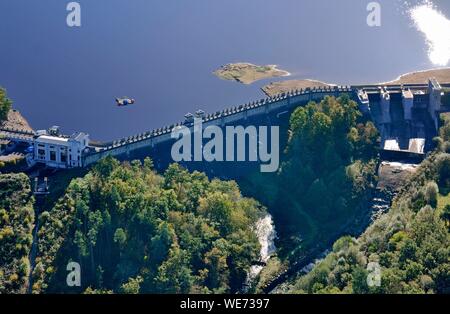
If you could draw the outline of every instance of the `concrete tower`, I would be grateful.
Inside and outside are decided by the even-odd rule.
[[[414,96],[410,89],[404,89],[402,92],[402,103],[404,114],[404,119],[408,121],[412,120],[412,109],[414,102]]]
[[[439,126],[439,113],[438,113],[441,109],[442,88],[438,81],[434,78],[430,78],[429,81],[428,85],[429,99],[429,103],[428,110],[435,123],[435,126],[437,130]]]
[[[390,95],[386,88],[382,88],[380,92],[381,99],[380,100],[380,104],[382,116],[381,123],[387,124],[391,123],[390,108]]]

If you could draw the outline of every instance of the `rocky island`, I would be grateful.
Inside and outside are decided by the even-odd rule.
[[[291,74],[286,71],[278,69],[276,65],[266,65],[262,66],[256,65],[249,63],[233,63],[231,64],[223,65],[217,70],[213,72],[216,76],[222,79],[227,80],[233,80],[247,85],[259,80],[264,79],[276,77],[288,76]]]

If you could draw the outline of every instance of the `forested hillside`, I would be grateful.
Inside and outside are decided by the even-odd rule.
[[[23,174],[0,174],[0,294],[7,293],[25,293],[28,285],[28,276],[30,269],[28,257],[31,248],[34,217],[33,204],[28,177]]]
[[[375,173],[379,133],[372,122],[364,120],[356,104],[346,94],[338,98],[327,97],[319,103],[312,102],[303,107],[298,107],[291,115],[289,125],[289,136],[287,148],[282,157],[281,169],[276,175],[258,174],[248,179],[244,186],[245,192],[257,199],[269,208],[275,219],[277,231],[280,236],[280,251],[283,256],[290,256],[293,260],[299,253],[320,243],[325,243],[345,225],[361,212],[376,180]]]
[[[138,161],[121,164],[113,158],[106,158],[98,163],[85,177],[73,180],[64,196],[51,210],[40,214],[39,251],[33,276],[33,292],[140,293],[206,293],[235,292],[241,289],[252,262],[259,260],[260,245],[253,229],[257,220],[265,214],[265,210],[256,201],[242,197],[236,183],[208,179],[205,175],[198,172],[189,173],[177,165],[171,165],[163,175],[156,174],[149,158],[142,164]],[[67,287],[66,282],[66,265],[72,261],[81,263],[82,287]]]
[[[437,150],[425,160],[395,200],[389,212],[373,223],[358,239],[343,237],[334,244],[333,251],[308,274],[298,279],[290,292],[309,293],[450,293],[450,237],[449,233],[450,219],[450,122],[445,120],[445,125],[441,128],[440,137],[435,139],[438,144]],[[381,284],[368,286],[367,278],[369,272],[366,265],[371,262],[380,264]]]

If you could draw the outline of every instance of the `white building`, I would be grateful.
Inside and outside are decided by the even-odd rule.
[[[82,167],[82,157],[83,151],[87,148],[89,141],[89,136],[84,133],[76,133],[69,137],[60,136],[58,132],[41,132],[35,140],[34,143],[34,161],[38,163],[43,163],[49,167],[60,168],[67,168]]]

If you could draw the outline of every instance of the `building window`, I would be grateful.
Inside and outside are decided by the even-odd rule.
[[[43,149],[38,149],[38,159],[40,159],[44,160],[45,158],[45,150]]]
[[[56,152],[54,151],[50,151],[50,161],[56,161]]]
[[[61,156],[60,154],[61,160],[62,163],[66,163],[67,161],[67,152],[63,150],[62,152],[61,150]]]

